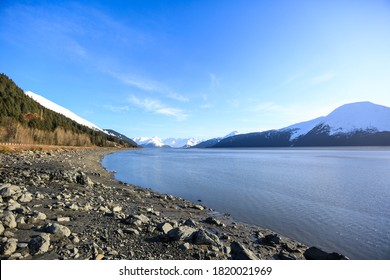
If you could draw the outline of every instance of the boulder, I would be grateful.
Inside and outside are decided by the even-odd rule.
[[[304,253],[304,257],[308,260],[346,260],[349,259],[345,256],[335,252],[331,253],[326,252],[316,247],[309,247]]]
[[[193,236],[194,234],[197,230],[193,228],[186,226],[179,226],[181,227],[174,228],[167,233],[167,237],[172,240],[177,241],[181,240],[184,241],[192,241]]]
[[[47,218],[46,214],[43,213],[36,210],[34,210],[32,214],[32,217],[36,219],[37,220],[45,220]]]
[[[9,184],[4,184],[0,185],[0,196],[5,199],[7,199],[12,198],[16,200],[20,195],[21,192],[21,188],[17,186]]]
[[[272,245],[280,244],[281,240],[281,238],[276,234],[269,234],[265,236],[262,239],[264,242]]]
[[[231,243],[231,254],[233,259],[240,260],[257,260],[259,259],[252,251],[248,249],[244,246],[238,242],[234,241],[232,242]]]
[[[221,246],[221,244],[219,238],[214,234],[206,231],[202,229],[200,229],[194,233],[192,240],[193,244],[200,245],[204,245]]]
[[[165,234],[166,234],[171,230],[173,229],[172,225],[166,222],[162,223],[161,223],[157,225],[157,229]]]
[[[195,221],[191,219],[187,219],[184,223],[184,225],[192,227],[196,227],[197,225]]]
[[[48,233],[51,233],[57,236],[62,237],[69,237],[71,233],[70,229],[65,226],[55,223],[53,224],[49,223],[44,227],[44,231]]]
[[[31,193],[27,192],[23,194],[22,194],[20,198],[19,199],[20,202],[25,203],[32,201],[33,197]]]
[[[49,249],[50,245],[50,235],[45,233],[41,233],[40,235],[34,236],[33,236],[28,245],[30,252],[31,255],[37,255],[46,253]]]
[[[13,200],[12,198],[9,202],[8,200],[8,204],[7,209],[9,211],[15,211],[21,208],[21,206],[18,202]]]
[[[149,218],[146,216],[142,214],[138,214],[140,215],[130,215],[121,221],[126,224],[133,224],[139,226],[140,226],[149,222]]]
[[[210,224],[220,226],[225,226],[222,222],[218,220],[213,217],[209,217],[205,219],[204,222]]]
[[[7,211],[2,214],[1,220],[4,226],[4,227],[9,228],[15,228],[17,225],[15,216],[12,212],[8,211]]]
[[[79,171],[75,174],[75,179],[76,183],[87,186],[89,187],[94,185],[93,181],[83,172]]]

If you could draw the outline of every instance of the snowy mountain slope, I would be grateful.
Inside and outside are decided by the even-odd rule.
[[[343,105],[339,107],[326,116],[317,118],[312,120],[291,125],[282,129],[243,134],[223,139],[211,147],[281,147],[304,146],[390,146],[390,108],[369,102],[358,102]]]
[[[340,133],[350,133],[358,130],[386,131],[390,131],[390,108],[368,102],[357,102],[359,103],[346,104],[336,109],[323,119],[323,124],[327,125],[331,128],[330,135],[334,135]]]
[[[103,130],[94,124],[84,119],[67,109],[45,98],[44,97],[30,91],[24,91],[25,94],[30,97],[34,100],[39,103],[43,106],[51,110],[61,114],[75,121],[80,124],[84,125],[90,128],[104,132]]]
[[[220,138],[223,139],[234,136],[241,134],[237,131],[232,131],[232,132]]]
[[[190,147],[196,145],[202,141],[196,138],[168,138],[166,139],[162,140],[164,144],[173,148],[175,148]]]
[[[145,147],[162,147],[165,145],[160,138],[156,137],[137,137],[131,139],[136,142],[139,145]]]
[[[165,147],[180,148],[184,148],[193,146],[201,142],[201,140],[194,138],[171,138],[161,139],[157,137],[138,137],[131,139],[133,140],[139,145],[146,147]]]
[[[369,102],[358,102],[343,105],[339,107],[326,116],[317,118],[309,121],[299,123],[280,129],[280,131],[291,131],[291,136],[290,140],[295,140],[299,137],[305,135],[314,128],[320,125],[329,128],[329,135],[344,134],[351,133],[357,131],[375,131],[379,132],[384,131],[390,131],[390,108]]]

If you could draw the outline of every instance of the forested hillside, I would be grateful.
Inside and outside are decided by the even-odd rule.
[[[100,131],[89,128],[78,123],[62,115],[44,107],[29,97],[8,77],[4,74],[0,74],[0,142],[7,142],[29,144],[64,145],[83,146],[90,146],[94,145],[99,146],[129,146],[130,144],[114,136],[106,134]]]

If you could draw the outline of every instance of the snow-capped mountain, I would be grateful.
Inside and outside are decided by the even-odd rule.
[[[39,103],[43,106],[51,110],[61,114],[75,121],[80,124],[84,125],[90,128],[105,132],[100,128],[94,124],[84,119],[67,109],[49,100],[42,96],[30,91],[24,91],[25,94],[30,97],[34,100]]]
[[[328,134],[330,135],[345,134],[352,133],[356,131],[369,131],[373,132],[390,131],[390,108],[369,102],[359,102],[355,103],[346,104],[337,108],[328,115],[324,117],[320,117],[313,120],[292,125],[280,130],[292,131],[291,140],[297,139],[299,137],[306,134],[311,130],[320,125],[329,128]]]
[[[194,146],[201,142],[202,141],[196,138],[166,138],[168,139],[164,139],[163,142],[164,144],[173,148],[185,148]]]
[[[157,137],[138,137],[133,139],[138,145],[145,147],[163,147],[182,148],[186,148],[191,147],[201,142],[201,140],[194,138],[171,138],[161,139]]]
[[[213,145],[212,147],[278,147],[303,146],[390,146],[390,108],[368,102],[359,102],[342,105],[326,116],[317,118],[312,120],[291,125],[282,129],[244,134],[226,138]]]
[[[156,137],[137,137],[131,139],[136,142],[139,145],[145,147],[156,147],[161,148],[159,147],[164,147],[165,145],[160,138]]]

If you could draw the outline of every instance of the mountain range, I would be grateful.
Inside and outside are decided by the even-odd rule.
[[[287,147],[320,146],[390,146],[390,108],[369,102],[358,102],[343,105],[339,107],[326,116],[295,124],[279,129],[237,135],[225,138],[217,142],[212,139],[200,143],[194,148],[218,148],[241,147]]]
[[[186,148],[191,147],[196,145],[202,141],[196,138],[171,138],[161,139],[158,137],[138,137],[131,139],[134,141],[140,146],[147,148]]]

